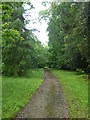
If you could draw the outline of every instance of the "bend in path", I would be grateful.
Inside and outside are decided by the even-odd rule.
[[[63,95],[62,89],[59,81],[52,73],[53,72],[47,71],[45,71],[44,80],[41,86],[40,87],[35,93],[27,104],[20,112],[15,119],[16,120],[19,118],[67,118],[68,116],[66,108],[66,103],[65,99]]]

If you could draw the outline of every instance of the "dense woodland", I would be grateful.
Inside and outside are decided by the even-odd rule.
[[[90,63],[88,37],[88,16],[89,12],[88,7],[88,3],[84,3],[66,2],[58,3],[58,4],[54,2],[50,3],[50,7],[48,10],[40,11],[40,19],[44,19],[48,22],[48,26],[47,30],[49,38],[48,47],[43,46],[36,36],[34,35],[33,30],[29,30],[25,27],[28,21],[27,21],[23,15],[25,12],[25,10],[23,6],[23,3],[15,3],[10,2],[8,3],[3,3],[2,6],[2,70],[3,74],[11,76],[19,76],[23,75],[27,71],[32,68],[39,67],[43,67],[47,66],[51,68],[69,70],[75,70],[88,73],[90,72]],[[33,5],[30,2],[26,4],[30,4],[30,9],[34,9]],[[43,4],[45,7],[47,3],[43,2]]]
[[[59,4],[51,3],[51,6],[49,10],[43,11],[40,12],[41,17],[45,19],[49,18],[48,27],[47,29],[49,38],[49,44],[48,42],[50,55],[49,58],[49,63],[50,67],[53,67],[57,69],[63,69],[72,70],[81,69],[85,71],[89,71],[90,67],[89,51],[88,50],[89,46],[88,41],[88,3],[71,3],[67,2],[69,3],[61,3]]]
[[[34,30],[29,30],[25,27],[28,21],[24,18],[23,14],[25,14],[25,9],[24,11],[23,3],[19,2],[21,3],[8,2],[10,3],[3,3],[2,6],[2,32],[3,30],[2,37],[2,63],[2,70],[3,74],[11,76],[20,76],[27,72],[27,70],[31,69],[32,68],[39,67],[43,67],[45,64],[47,59],[46,53],[46,49],[32,32]],[[30,5],[30,9],[34,9],[33,5],[30,3],[26,3]]]

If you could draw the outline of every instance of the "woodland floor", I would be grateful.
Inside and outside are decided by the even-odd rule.
[[[48,71],[45,71],[44,79],[40,87],[35,93],[30,100],[25,106],[18,114],[15,119],[16,120],[18,120],[18,118],[67,118],[68,116],[66,108],[66,103],[62,90],[60,83],[56,76],[53,75],[52,72]]]

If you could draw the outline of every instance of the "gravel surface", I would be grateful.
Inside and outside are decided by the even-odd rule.
[[[68,116],[68,114],[66,108],[66,103],[65,99],[63,95],[62,89],[60,83],[60,82],[57,77],[52,74],[52,72],[45,70],[44,80],[43,81],[40,87],[30,99],[30,100],[26,105],[18,114],[14,120],[18,120],[18,118],[67,118]]]

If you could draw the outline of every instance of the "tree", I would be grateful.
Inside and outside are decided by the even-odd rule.
[[[11,76],[20,76],[24,74],[30,69],[36,67],[42,67],[46,64],[47,60],[46,55],[46,50],[33,33],[33,30],[29,30],[25,27],[28,21],[24,18],[25,11],[26,11],[23,6],[23,2],[8,2],[6,3],[2,3],[2,24],[3,22],[2,27],[2,62],[3,74]],[[34,8],[32,4],[30,3],[25,3],[30,5],[30,10]]]
[[[88,77],[90,80],[90,39],[89,41],[90,35],[90,1],[88,4],[88,39],[87,37],[88,43],[88,64],[89,62],[88,67]]]
[[[48,12],[50,13],[46,14],[47,15],[49,19],[47,31],[48,31],[49,41],[49,50],[50,54],[49,61],[50,61],[49,65],[52,67],[59,69],[63,69],[76,70],[77,68],[85,70],[87,73],[88,71],[88,69],[87,68],[89,64],[88,59],[88,52],[87,35],[87,15],[88,17],[87,8],[88,3],[78,3],[72,2],[68,3],[68,2],[57,4],[54,2],[52,2],[50,8]],[[45,12],[42,12],[41,16],[42,16],[46,19]]]

